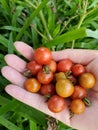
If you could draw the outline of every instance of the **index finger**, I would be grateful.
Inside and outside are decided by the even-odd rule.
[[[98,51],[96,50],[79,49],[78,49],[63,49],[65,50],[57,51],[52,52],[53,59],[56,61],[57,61],[67,58],[71,59],[74,63],[80,63],[86,65],[93,60],[98,57]],[[25,43],[24,42],[16,41],[18,42],[14,42],[16,43],[14,44],[19,53],[21,54],[26,58],[29,60],[32,60],[33,58],[34,51],[32,47],[31,47]]]
[[[34,59],[33,58],[34,51],[32,47],[23,42],[19,41],[16,41],[14,44],[15,47],[18,52],[27,59],[30,60]]]

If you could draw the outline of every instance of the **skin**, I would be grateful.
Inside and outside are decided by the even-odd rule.
[[[79,130],[98,130],[98,87],[98,75],[97,71],[98,65],[98,51],[94,50],[90,50],[74,49],[66,49],[66,50],[54,52],[52,54],[54,60],[58,61],[62,59],[67,58],[71,59],[74,63],[80,63],[84,65],[86,65],[86,69],[95,75],[96,81],[95,85],[88,93],[88,98],[91,100],[92,104],[90,107],[87,107],[84,113],[79,115],[74,115],[70,120],[70,116],[67,106],[62,112],[58,113],[53,113],[50,111],[49,110],[46,103],[45,104],[45,100],[42,95],[37,94],[33,94],[29,92],[26,91],[23,87],[24,83],[27,78],[22,75],[22,74],[25,70],[26,65],[27,63],[23,60],[21,59],[17,56],[13,54],[8,54],[5,56],[5,60],[8,66],[3,67],[1,71],[3,76],[11,82],[11,84],[7,85],[5,89],[6,92],[10,95],[18,100],[35,108],[57,119],[70,126]],[[34,51],[31,47],[26,44],[22,42],[17,41],[14,45],[18,52],[22,55],[29,60],[32,60],[33,58]]]

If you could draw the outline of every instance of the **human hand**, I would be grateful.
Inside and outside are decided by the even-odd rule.
[[[98,75],[97,71],[98,61],[98,51],[91,50],[71,49],[67,49],[65,50],[51,53],[53,54],[53,59],[57,61],[61,60],[62,59],[67,58],[71,59],[74,63],[81,63],[85,65],[86,65],[87,70],[91,72],[95,75],[96,79],[96,83],[93,89],[90,90],[88,96],[90,99],[92,103],[93,104],[89,107],[87,107],[84,113],[79,115],[74,115],[70,120],[70,114],[68,109],[66,106],[66,109],[59,113],[53,113],[50,111],[49,110],[45,101],[44,97],[38,94],[33,94],[25,90],[23,86],[24,86],[24,83],[27,78],[24,75],[23,77],[23,73],[25,70],[26,66],[26,62],[17,56],[13,54],[9,54],[5,56],[5,60],[8,65],[8,66],[3,67],[1,71],[2,71],[3,76],[11,82],[12,84],[9,85],[5,87],[6,92],[18,100],[35,108],[57,119],[70,126],[75,128],[79,130],[98,130],[97,119],[98,121]],[[31,47],[26,44],[22,42],[17,42],[14,44],[16,48],[23,56],[29,60],[32,60],[34,51]]]

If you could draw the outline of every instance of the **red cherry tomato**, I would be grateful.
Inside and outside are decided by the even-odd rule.
[[[73,65],[72,61],[69,59],[65,59],[60,61],[59,61],[57,65],[57,70],[60,72],[64,72],[71,71],[71,69]]]
[[[35,75],[39,72],[38,71],[42,69],[42,65],[39,65],[34,59],[32,62],[31,60],[28,64],[27,62],[27,66],[26,66],[29,71],[30,69],[30,72],[34,75]]]
[[[79,77],[79,82],[80,86],[82,86],[84,88],[89,89],[93,87],[94,87],[95,83],[95,78],[93,74],[89,72],[88,72],[81,74]]]
[[[85,71],[86,73],[86,71],[85,67],[81,64],[78,63],[76,64],[73,66],[72,65],[72,69],[71,69],[74,76],[78,76],[84,73]]]
[[[61,112],[63,110],[65,110],[63,109],[67,106],[66,105],[65,99],[57,95],[53,95],[48,101],[48,106],[49,110],[55,113]]]
[[[50,84],[42,85],[40,89],[40,93],[43,95],[50,95],[50,96],[54,95],[55,92],[55,88],[53,84],[51,82]]]
[[[71,111],[75,114],[80,114],[84,112],[85,110],[85,103],[80,99],[74,99],[71,103],[69,107]]]
[[[86,97],[87,96],[87,92],[86,89],[80,86],[75,86],[74,89],[74,91],[72,95],[71,96],[72,99],[82,99]]]
[[[40,90],[41,84],[38,80],[34,78],[30,78],[29,80],[28,78],[24,84],[24,88],[28,91],[34,93],[38,92]]]
[[[34,53],[34,59],[37,63],[42,65],[49,64],[52,59],[52,53],[51,52],[48,48],[42,47],[38,48],[37,48]]]
[[[37,79],[38,79],[40,83],[44,84],[48,84],[52,81],[54,76],[52,72],[50,70],[49,73],[45,72],[42,70],[40,70],[37,75]]]
[[[51,60],[49,64],[47,64],[47,65],[52,72],[55,73],[57,69],[57,65],[56,61],[52,60]]]

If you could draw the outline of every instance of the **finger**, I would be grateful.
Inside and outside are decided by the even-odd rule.
[[[17,56],[13,54],[9,54],[5,56],[5,60],[7,64],[18,71],[22,73],[26,70],[26,62]]]
[[[53,59],[57,61],[67,58],[71,59],[74,63],[80,63],[86,65],[90,62],[97,57],[98,57],[98,51],[96,50],[90,50],[76,49],[67,49],[65,50],[53,52]]]
[[[37,109],[42,112],[47,114],[61,121],[66,124],[70,125],[69,114],[68,108],[66,107],[67,108],[63,111],[59,113],[53,113],[50,111],[49,110],[47,106],[47,103],[45,97],[38,94],[32,93],[29,92],[24,89],[19,87],[15,85],[8,85],[5,90],[6,90],[6,92],[18,100],[28,105]]]
[[[1,71],[3,76],[8,80],[14,84],[19,86],[22,87],[24,86],[24,83],[27,78],[25,77],[17,71],[14,69],[8,66],[4,66],[6,67],[3,67]]]
[[[18,52],[23,55],[23,56],[29,60],[32,60],[33,58],[34,51],[33,48],[23,42],[19,41],[18,41],[14,43],[14,45]]]

